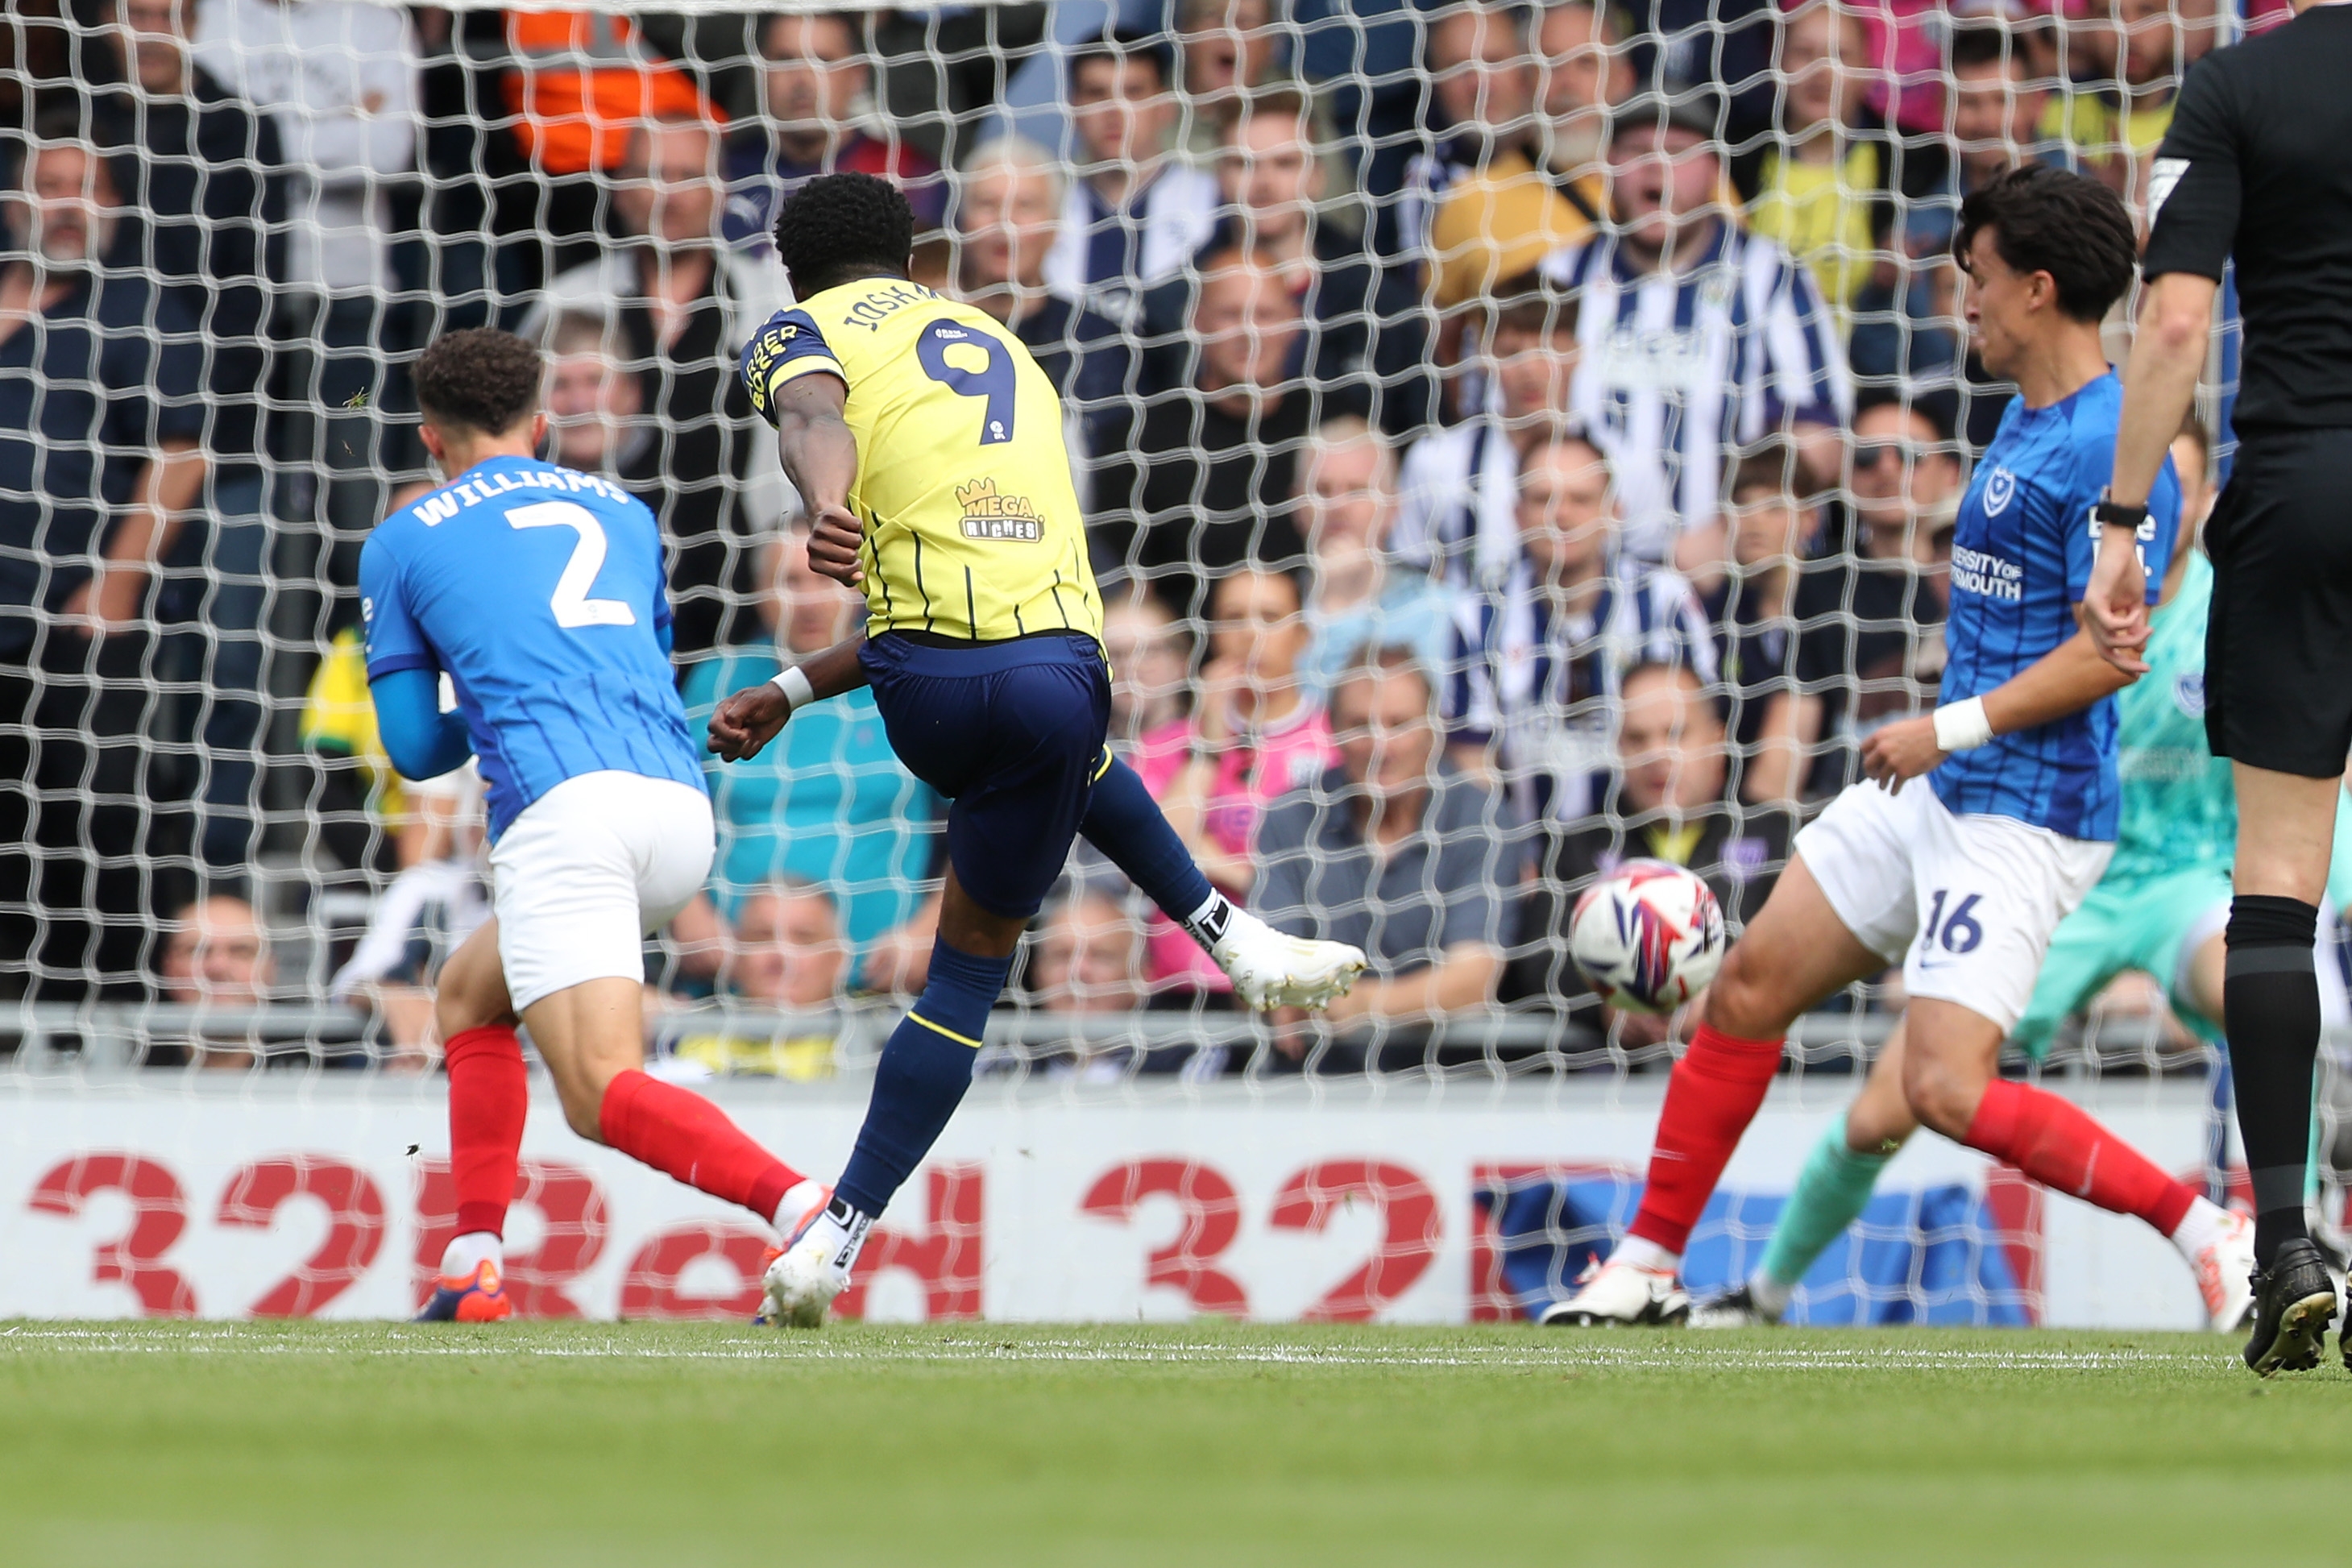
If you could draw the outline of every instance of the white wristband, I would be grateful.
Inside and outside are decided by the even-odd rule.
[[[1994,735],[1981,698],[1971,698],[1959,702],[1939,706],[1932,711],[1934,733],[1939,750],[1948,753],[1969,751],[1988,743]]]
[[[782,691],[788,704],[788,711],[793,711],[816,700],[810,680],[799,666],[787,668],[771,681]]]

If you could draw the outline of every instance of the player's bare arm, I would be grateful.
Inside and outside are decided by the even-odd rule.
[[[2128,514],[2144,510],[2170,444],[2189,410],[2207,352],[2210,327],[2218,283],[2195,273],[2170,272],[2155,279],[2143,306],[2131,354],[2123,374],[2125,396],[2107,501]],[[2148,668],[2141,655],[2149,633],[2145,576],[2129,527],[2105,528],[2083,605],[2083,623],[2104,658],[2135,678]]]
[[[858,656],[867,641],[863,631],[789,668],[778,677],[732,694],[719,703],[709,722],[708,749],[729,763],[753,759],[783,728],[797,707],[859,689],[868,683]]]
[[[861,586],[865,578],[858,558],[863,531],[847,505],[847,494],[857,475],[858,457],[855,437],[845,418],[846,386],[835,375],[819,373],[801,375],[776,391],[774,411],[782,468],[803,500],[813,528],[808,551],[813,570],[853,588]]]
[[[1935,713],[1885,725],[1864,742],[1862,758],[1865,775],[1896,794],[1905,781],[1932,771],[1954,749],[2036,727],[2083,710],[2130,683],[2131,673],[2109,660],[2086,631],[2076,634],[2028,668],[1978,700],[1981,732],[1969,733],[1969,717],[1957,712],[1971,704],[1956,704],[1945,710],[1940,731]]]

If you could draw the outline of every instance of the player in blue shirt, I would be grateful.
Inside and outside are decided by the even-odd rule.
[[[1907,997],[1901,1089],[1917,1121],[2084,1200],[2143,1218],[2172,1240],[2199,1279],[2216,1323],[2243,1316],[2252,1261],[2252,1226],[2177,1182],[2064,1099],[1997,1076],[1999,1045],[2022,1015],[2053,929],[2098,880],[2114,849],[2118,795],[2114,694],[2129,678],[2107,662],[2075,621],[2097,548],[2089,525],[2112,459],[2122,395],[2100,344],[2099,321],[2132,281],[2137,238],[2121,200],[2096,181],[2039,165],[2014,170],[1966,198],[1955,247],[1969,276],[1969,317],[1988,371],[2020,386],[1978,468],[1956,521],[1944,683],[1935,712],[1884,726],[1863,745],[1866,782],[1847,789],[1801,834],[1767,905],[1731,950],[1702,1005],[1703,1021],[1670,1080],[1640,1210],[1612,1255],[1544,1321],[1579,1324],[1681,1321],[1689,1310],[1677,1274],[1688,1236],[1779,1067],[1786,1031],[1801,1011],[1901,961]],[[2157,593],[2171,548],[2180,494],[2168,466],[2138,541],[2147,593]]]
[[[670,626],[657,523],[645,504],[604,480],[537,459],[545,432],[538,351],[513,334],[478,328],[445,335],[421,356],[414,372],[425,446],[450,482],[380,522],[363,548],[360,574],[371,686],[386,753],[406,778],[433,778],[478,757],[489,811],[494,917],[451,955],[439,976],[436,1006],[450,1083],[451,1163],[457,1226],[423,1320],[487,1321],[510,1315],[501,1283],[503,1218],[514,1187],[528,1090],[516,1025],[528,1024],[573,1129],[793,1232],[823,1192],[751,1141],[708,1101],[642,1072],[642,937],[671,918],[703,886],[715,851],[711,811],[668,658]],[[457,695],[454,711],[440,710],[444,678]]]

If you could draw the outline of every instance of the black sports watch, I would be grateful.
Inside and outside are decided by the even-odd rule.
[[[2100,499],[2093,509],[2093,518],[2103,529],[2110,524],[2121,527],[2127,532],[2135,534],[2150,515],[2146,504],[2133,505],[2115,501],[2104,489]]]

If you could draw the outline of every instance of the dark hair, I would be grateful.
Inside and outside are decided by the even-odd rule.
[[[539,405],[542,366],[539,351],[529,342],[512,333],[491,328],[470,328],[446,333],[423,352],[414,369],[414,387],[419,407],[428,421],[440,426],[462,425],[495,437],[511,431]]]
[[[1804,476],[1794,445],[1775,438],[1763,443],[1736,458],[1724,490],[1725,499],[1736,504],[1742,496],[1760,491],[1795,496],[1802,487]]]
[[[781,206],[774,226],[774,247],[796,295],[803,300],[825,289],[868,275],[903,276],[912,250],[914,218],[907,197],[894,184],[870,174],[845,171],[810,179]]]
[[[1200,291],[1212,282],[1224,278],[1255,273],[1272,275],[1274,264],[1240,240],[1217,246],[1213,239],[1212,246],[1196,254],[1190,265],[1200,282],[1193,291],[1193,303],[1197,308]]]
[[[1445,24],[1459,17],[1482,15],[1510,28],[1520,40],[1528,40],[1540,18],[1534,7],[1507,0],[1469,0],[1465,3],[1434,7],[1423,13],[1420,62],[1427,69],[1430,52],[1436,36]]]
[[[1927,421],[1938,443],[1949,444],[1956,440],[1958,427],[1957,395],[1946,388],[1917,389],[1881,386],[1865,389],[1857,395],[1853,416],[1848,429],[1858,428],[1863,415],[1883,407],[1895,407],[1907,416]]]
[[[779,24],[793,18],[814,23],[832,23],[843,28],[847,35],[853,58],[866,55],[868,46],[866,24],[863,14],[845,11],[782,11],[770,14],[761,19],[759,25],[756,42],[759,58],[773,62],[781,58],[770,51],[770,39]]]
[[[1294,83],[1285,81],[1255,89],[1241,100],[1220,141],[1231,146],[1243,125],[1258,121],[1304,122],[1305,135],[1311,155],[1317,145],[1327,139],[1318,124],[1315,100]]]
[[[1163,35],[1118,26],[1105,33],[1099,39],[1078,47],[1067,56],[1066,79],[1074,88],[1081,69],[1088,65],[1107,62],[1116,69],[1128,59],[1142,59],[1150,65],[1158,76],[1160,87],[1165,89],[1174,78],[1171,46]]]
[[[1691,664],[1680,659],[1645,658],[1628,668],[1619,679],[1618,689],[1622,693],[1631,689],[1636,679],[1651,677],[1663,678],[1672,682],[1685,695],[1694,698],[1703,698],[1707,690],[1707,682]],[[1722,716],[1712,703],[1700,703],[1706,714],[1721,727]]]
[[[1964,67],[2001,66],[2011,58],[2021,58],[2007,28],[1979,24],[1955,27],[1951,35],[1948,68],[1957,70]]]
[[[1538,269],[1527,270],[1497,284],[1493,290],[1493,331],[1498,332],[1507,330],[1542,335],[1564,331],[1573,336],[1579,325],[1579,296],[1550,282]]]
[[[1305,611],[1309,598],[1306,572],[1300,567],[1246,562],[1219,574],[1213,580],[1205,602],[1213,607],[1215,593],[1227,582],[1244,578],[1279,581],[1291,591],[1301,614]]]
[[[1591,452],[1613,482],[1616,469],[1608,454],[1581,420],[1572,415],[1555,415],[1534,423],[1521,432],[1515,447],[1522,468],[1532,466],[1537,454],[1555,447],[1569,445],[1582,446]]]
[[[2054,279],[2060,309],[2074,321],[2095,324],[2130,286],[2137,261],[2137,240],[2123,199],[2099,180],[2038,163],[2029,163],[2007,171],[1964,199],[1953,250],[1964,267],[1978,233],[1990,229],[2000,259],[2020,273],[2046,272]]]

